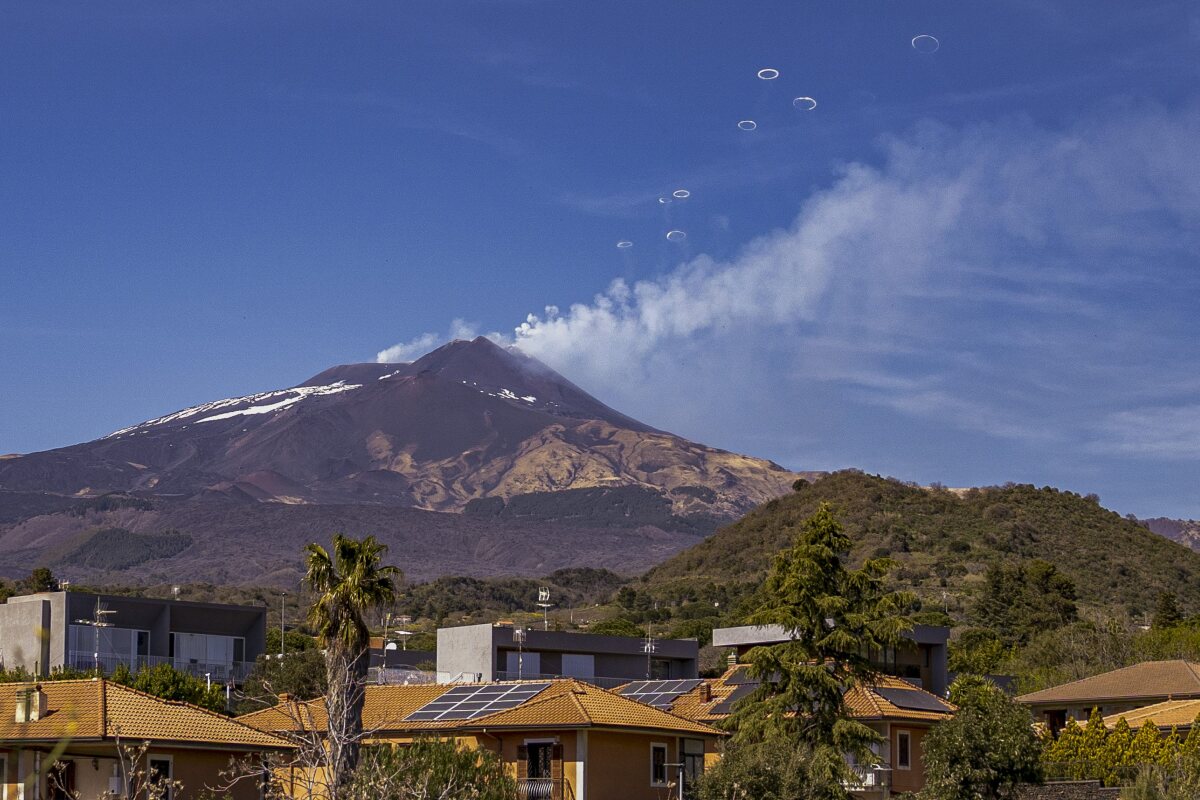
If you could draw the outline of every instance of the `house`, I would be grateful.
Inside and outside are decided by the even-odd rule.
[[[916,625],[904,635],[905,642],[897,647],[887,649],[875,658],[875,667],[882,673],[899,677],[938,696],[945,696],[949,686],[947,668],[949,627],[930,625]],[[713,645],[717,647],[729,647],[734,649],[738,661],[743,661],[746,654],[755,647],[779,644],[789,641],[792,637],[781,625],[718,628],[713,630]]]
[[[1036,721],[1043,723],[1053,732],[1060,730],[1070,718],[1084,724],[1094,708],[1107,717],[1164,701],[1175,700],[1200,699],[1200,663],[1178,660],[1144,662],[1017,697],[1018,701],[1030,707]]]
[[[65,667],[109,673],[120,663],[133,669],[165,663],[216,683],[241,683],[265,647],[266,609],[262,607],[193,602],[64,591],[55,591],[12,597],[0,605],[0,668],[22,668],[36,676],[46,676],[56,669]]]
[[[221,715],[185,703],[167,701],[100,678],[0,685],[0,798],[7,800],[91,800],[125,794],[143,785],[137,774],[161,776],[181,784],[163,800],[188,800],[202,796],[210,788],[225,787],[222,772],[229,767],[231,757],[256,758],[265,753],[284,752],[292,746],[284,740]],[[217,793],[235,800],[259,800],[259,782],[249,779]],[[130,761],[130,747],[136,751],[137,765]],[[49,760],[60,766],[51,770]]]
[[[682,771],[685,786],[717,758],[717,742],[724,734],[710,726],[575,679],[467,684],[369,685],[364,688],[363,728],[370,733],[366,743],[403,745],[425,735],[447,738],[495,753],[517,781],[523,798],[553,800],[662,800],[677,785]],[[239,717],[239,721],[263,730],[299,738],[310,731],[325,733],[328,724],[322,700],[306,703],[284,700],[280,705]],[[290,781],[292,797],[305,797],[308,781],[304,775]]]
[[[1110,729],[1115,727],[1120,719],[1124,718],[1129,726],[1135,730],[1140,728],[1148,721],[1165,733],[1174,731],[1181,736],[1187,736],[1200,717],[1200,699],[1189,700],[1169,700],[1126,711],[1115,713],[1104,717],[1104,723]]]
[[[485,624],[440,628],[437,633],[437,672],[439,682],[513,680],[566,677],[582,679],[602,686],[612,687],[636,679],[686,679],[698,677],[698,642],[693,639],[644,639],[583,633],[514,628],[511,624]]]
[[[882,674],[871,686],[857,686],[846,692],[845,701],[851,717],[871,727],[882,739],[876,763],[858,768],[862,783],[850,788],[861,798],[885,798],[891,793],[920,791],[925,782],[923,763],[923,740],[931,726],[954,715],[955,709],[953,705],[901,678]],[[758,689],[760,683],[748,673],[746,665],[733,665],[718,679],[703,682],[670,699],[663,698],[664,708],[682,717],[715,726],[730,716],[738,702]],[[617,690],[622,693],[651,691],[660,687],[632,684]]]

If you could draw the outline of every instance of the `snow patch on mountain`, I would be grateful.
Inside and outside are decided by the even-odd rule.
[[[260,393],[242,397],[225,399],[202,404],[116,431],[103,438],[110,439],[137,433],[147,433],[150,428],[187,419],[196,424],[246,415],[254,415],[274,412],[295,404],[309,397],[329,395],[360,388],[362,384],[347,384],[344,380],[322,386],[306,386]],[[209,412],[245,404],[251,404],[244,408],[213,414]],[[200,415],[207,415],[197,419],[192,419]]]

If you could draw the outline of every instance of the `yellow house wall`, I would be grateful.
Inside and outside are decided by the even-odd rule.
[[[587,800],[665,800],[672,795],[667,787],[651,785],[651,743],[667,745],[667,763],[678,763],[678,736],[671,734],[645,734],[590,731],[588,738]],[[668,767],[668,780],[674,782],[675,770]]]
[[[890,727],[890,745],[892,772],[892,780],[891,787],[894,792],[916,792],[923,788],[925,783],[923,749],[923,740],[927,731],[923,728],[907,726],[893,723]],[[899,750],[898,741],[900,732],[907,732],[910,737],[910,769],[900,769],[897,764]]]

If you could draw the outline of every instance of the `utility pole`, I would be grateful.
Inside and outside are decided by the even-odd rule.
[[[285,652],[285,608],[287,591],[283,590],[281,593],[281,611],[280,634],[281,638],[280,645],[280,659],[283,659]]]
[[[114,623],[107,621],[107,617],[118,613],[113,610],[106,609],[97,596],[93,619],[75,619],[76,624],[87,625],[93,627],[94,633],[94,666],[97,676],[101,675],[101,669],[99,652],[100,648],[100,628],[113,627]]]

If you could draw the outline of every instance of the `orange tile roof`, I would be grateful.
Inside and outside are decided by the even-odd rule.
[[[656,708],[578,680],[561,679],[552,681],[546,689],[518,706],[469,720],[409,721],[410,714],[460,684],[442,685],[388,685],[367,687],[363,711],[364,729],[384,733],[512,728],[529,729],[593,727],[626,728],[705,735],[722,735],[720,731],[702,723]],[[327,723],[323,699],[305,703],[292,703],[287,712],[277,707],[241,716],[239,720],[263,730],[294,730],[302,724],[308,730],[323,730]]]
[[[1016,700],[1029,704],[1097,702],[1144,698],[1164,698],[1177,699],[1200,698],[1200,664],[1183,660],[1149,661],[1020,696]]]
[[[901,708],[872,690],[872,688],[897,688],[920,691],[932,698],[941,699],[899,678],[881,675],[872,687],[857,686],[846,692],[845,701],[853,718],[904,721],[939,721],[951,716],[953,712],[929,711]],[[677,698],[672,705],[672,711],[677,714],[698,721],[714,723],[727,718],[731,714],[715,712],[716,707],[736,689],[737,684],[728,682],[746,665],[737,665],[730,668],[718,679],[706,681],[707,687],[702,686]],[[952,710],[954,705],[943,700]]]
[[[1147,721],[1162,729],[1178,728],[1183,729],[1191,728],[1200,716],[1200,699],[1191,699],[1187,700],[1170,700],[1104,717],[1104,724],[1110,728],[1115,726],[1120,719],[1124,718],[1130,727],[1136,729],[1142,727]]]
[[[85,679],[81,680],[46,681],[40,684],[47,697],[47,714],[35,722],[19,723],[15,721],[17,691],[36,685],[31,683],[0,685],[0,741],[57,741],[64,738],[96,740],[126,740],[211,744],[224,748],[285,748],[290,746],[286,741],[233,719],[187,703],[165,700],[106,680]]]

